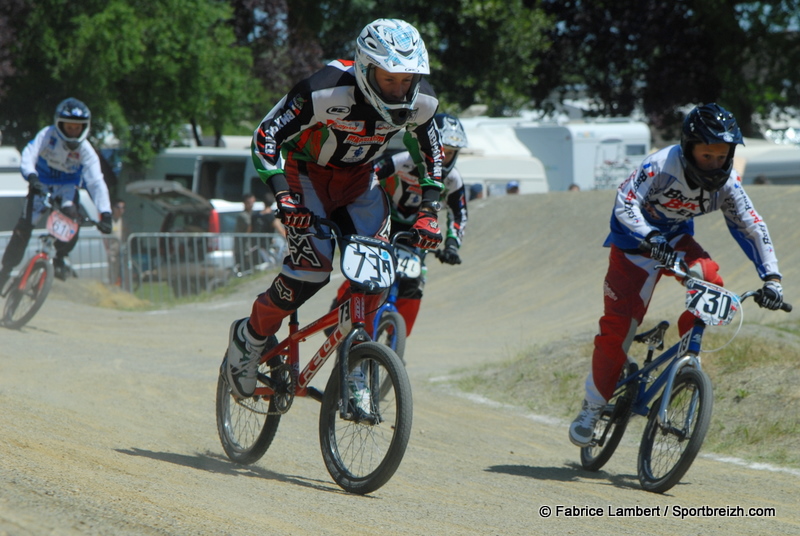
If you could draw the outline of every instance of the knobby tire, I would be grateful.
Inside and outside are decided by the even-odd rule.
[[[399,312],[391,311],[386,311],[381,317],[374,340],[392,349],[404,364],[404,355],[406,343],[406,327],[405,320]]]
[[[672,393],[663,393],[662,398],[669,395],[668,418],[669,429],[665,431],[658,425],[657,416],[661,398],[651,408],[640,446],[638,461],[638,476],[643,489],[656,493],[664,493],[678,483],[690,467],[699,451],[709,427],[713,405],[712,385],[707,375],[700,370],[693,368],[686,368],[678,374],[673,385]]]
[[[333,480],[346,491],[357,494],[367,494],[383,486],[394,474],[402,461],[410,435],[412,420],[412,401],[411,388],[405,368],[395,353],[385,346],[376,342],[366,342],[353,346],[348,356],[348,371],[363,365],[371,393],[380,393],[376,406],[373,395],[372,414],[380,416],[381,421],[375,424],[345,420],[340,417],[340,378],[336,368],[329,379],[322,402],[319,423],[320,446],[325,464]],[[388,386],[384,392],[379,389],[382,385]]]
[[[4,326],[11,329],[19,329],[32,319],[41,307],[50,291],[54,280],[54,269],[52,263],[44,259],[40,259],[35,261],[28,278],[23,289],[18,288],[18,279],[11,283],[14,285],[8,294],[4,308],[3,319]]]
[[[276,412],[275,403],[272,398],[255,397],[238,400],[233,395],[224,374],[221,370],[218,380],[216,399],[216,412],[218,432],[225,453],[233,462],[245,465],[255,463],[264,455],[270,446],[277,431],[281,415]],[[261,368],[266,370],[266,365],[262,364]],[[222,368],[228,365],[223,361]]]
[[[580,455],[583,468],[589,471],[599,471],[609,460],[615,451],[624,435],[631,416],[631,409],[638,385],[636,382],[631,382],[624,391],[612,398],[602,411],[600,417],[595,425],[593,445],[581,448]],[[622,378],[634,373],[638,367],[634,364],[628,363],[621,374]],[[606,433],[603,445],[595,443],[602,438]]]

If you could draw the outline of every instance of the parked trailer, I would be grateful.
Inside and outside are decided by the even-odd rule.
[[[645,123],[626,120],[608,120],[554,125],[531,123],[518,123],[515,127],[516,135],[529,151],[543,163],[550,191],[565,191],[573,184],[577,184],[581,190],[613,189],[626,179],[651,149],[649,128]]]

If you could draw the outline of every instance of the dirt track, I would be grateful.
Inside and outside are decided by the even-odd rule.
[[[214,409],[215,381],[231,319],[246,315],[261,283],[244,288],[232,296],[162,312],[122,312],[76,302],[62,282],[26,329],[0,332],[0,535],[145,534],[181,535],[230,534],[417,534],[421,535],[554,534],[800,534],[797,494],[800,470],[765,471],[701,456],[680,485],[664,496],[645,493],[637,486],[635,442],[625,443],[603,471],[593,475],[579,469],[578,452],[567,441],[565,423],[471,400],[442,389],[436,380],[460,367],[506,358],[528,343],[559,340],[568,333],[591,336],[600,310],[600,286],[606,260],[601,244],[611,204],[609,192],[581,192],[494,199],[472,205],[463,265],[455,268],[432,265],[423,312],[406,351],[414,393],[415,412],[411,443],[399,471],[387,485],[368,497],[347,495],[332,482],[322,463],[317,432],[318,403],[301,399],[282,420],[275,443],[259,463],[242,468],[227,461],[216,436]],[[763,187],[748,189],[769,225],[780,257],[787,295],[797,306],[800,232],[795,223],[799,187]],[[727,284],[736,290],[756,284],[755,273],[726,231],[719,214],[697,220],[700,240],[722,265]],[[775,517],[676,517],[674,507],[703,507],[775,508]],[[540,509],[559,505],[602,508],[603,519],[587,515],[542,517]],[[660,517],[610,517],[616,508],[659,507]],[[329,287],[306,306],[305,320],[325,310],[334,289]],[[675,296],[657,294],[652,309],[671,307]],[[766,313],[748,308],[748,321],[760,321]]]

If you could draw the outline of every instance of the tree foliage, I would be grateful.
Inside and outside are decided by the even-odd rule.
[[[365,25],[378,18],[400,18],[412,24],[420,31],[429,53],[431,64],[430,80],[444,107],[456,113],[476,103],[487,105],[490,113],[497,115],[509,114],[529,102],[530,86],[537,83],[534,71],[542,52],[550,45],[546,39],[549,23],[541,10],[527,5],[521,0],[406,0],[402,2],[363,0],[328,0],[322,3],[328,15],[322,25],[320,42],[326,58],[353,58],[355,39]]]
[[[640,107],[657,130],[677,126],[683,106],[716,100],[735,112],[746,134],[753,135],[750,116],[800,106],[800,44],[797,31],[800,0],[740,1],[736,0],[482,0],[139,0],[5,0],[0,3],[0,125],[6,142],[20,146],[50,120],[57,102],[70,95],[81,99],[92,108],[95,136],[111,124],[133,164],[143,164],[175,139],[181,126],[190,123],[214,133],[249,131],[291,86],[334,58],[353,58],[355,38],[363,27],[376,18],[403,18],[417,27],[425,40],[431,60],[431,81],[446,112],[459,113],[473,104],[485,104],[490,115],[507,115],[532,104],[545,107],[566,96],[585,95],[595,102],[598,115],[626,116]]]
[[[681,0],[674,2],[651,0],[543,0],[543,7],[557,22],[549,31],[553,44],[537,70],[539,77],[550,82],[534,89],[535,102],[544,103],[556,93],[556,98],[579,90],[595,101],[599,115],[629,115],[639,105],[655,128],[674,128],[680,116],[677,112],[681,107],[703,102],[718,101],[735,113],[746,134],[753,135],[751,117],[754,112],[768,113],[773,107],[798,106],[798,75],[794,67],[800,58],[796,32],[786,31],[793,19],[796,25],[799,4],[798,0],[772,0],[764,2],[744,2],[733,0]]]
[[[220,135],[225,125],[245,115],[249,106],[247,87],[250,77],[251,58],[248,49],[235,46],[235,37],[227,23],[233,13],[226,3],[203,0],[87,0],[78,3],[61,0],[38,0],[10,22],[17,36],[11,50],[16,75],[6,79],[8,91],[3,100],[2,128],[8,142],[21,146],[41,127],[52,122],[55,105],[69,95],[84,100],[93,112],[93,129],[95,137],[112,124],[114,133],[126,149],[129,162],[141,165],[176,138],[181,125],[188,123],[203,125]]]

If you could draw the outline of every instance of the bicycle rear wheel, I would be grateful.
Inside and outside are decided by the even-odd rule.
[[[3,322],[6,327],[13,329],[17,329],[29,322],[42,306],[53,284],[54,272],[53,264],[43,259],[35,261],[23,288],[19,289],[19,280],[14,281],[8,294],[4,308]]]
[[[710,424],[713,402],[712,386],[708,376],[700,370],[693,368],[687,368],[680,372],[676,378],[671,393],[663,393],[660,399],[651,408],[640,447],[638,461],[638,476],[643,489],[657,493],[662,493],[670,489],[679,482],[693,462],[702,444]],[[661,399],[665,396],[669,396],[667,422],[664,427],[659,425],[657,417]]]
[[[221,370],[218,380],[216,399],[216,412],[218,432],[225,453],[233,461],[240,464],[252,464],[259,460],[269,448],[277,431],[281,415],[277,412],[274,398],[253,397],[245,399],[237,399],[232,393],[223,371]],[[266,369],[266,365],[262,364],[260,369]],[[224,359],[222,366],[226,366]]]
[[[385,391],[381,390],[378,397],[372,396],[372,416],[377,422],[346,420],[340,418],[340,379],[336,368],[328,381],[322,402],[319,424],[320,444],[325,465],[335,482],[350,493],[367,494],[381,487],[393,476],[402,461],[410,435],[412,419],[412,402],[411,387],[405,369],[396,354],[384,345],[374,342],[364,342],[353,347],[348,356],[348,371],[362,366],[371,393],[378,393],[381,385],[386,386]]]
[[[608,462],[618,446],[625,432],[631,416],[631,406],[636,393],[638,382],[631,382],[624,391],[610,400],[603,410],[595,426],[592,443],[590,446],[581,448],[580,455],[583,468],[589,471],[598,471]],[[637,364],[629,362],[623,370],[621,377],[623,378],[635,373],[638,368]]]
[[[405,320],[399,312],[391,311],[387,311],[381,317],[374,340],[392,349],[400,359],[403,364],[405,364],[404,358],[404,354],[406,342],[406,327]]]

